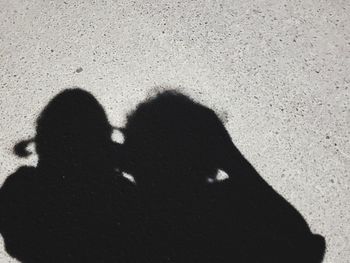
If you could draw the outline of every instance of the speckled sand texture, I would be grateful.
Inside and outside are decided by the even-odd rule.
[[[350,0],[250,1],[246,0],[218,1],[159,1],[102,0],[98,1],[42,1],[0,0],[0,163],[0,183],[21,164],[35,163],[35,157],[21,160],[12,155],[12,146],[19,140],[33,136],[35,119],[48,101],[61,90],[68,87],[78,86],[92,92],[105,107],[113,125],[123,125],[126,115],[138,102],[162,87],[177,88],[216,110],[223,119],[235,143],[269,183],[301,211],[314,231],[325,236],[328,244],[325,262],[339,263],[350,262],[350,126]],[[0,262],[13,262],[1,245]]]

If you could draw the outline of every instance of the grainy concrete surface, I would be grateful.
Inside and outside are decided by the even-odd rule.
[[[314,231],[325,235],[328,246],[325,261],[337,263],[350,262],[350,142],[350,112],[350,1],[331,0],[255,1],[246,0],[190,1],[134,1],[126,0],[74,1],[68,0],[38,1],[0,0],[0,183],[21,164],[35,163],[35,157],[28,160],[17,159],[12,153],[12,147],[16,141],[33,136],[35,119],[48,101],[61,90],[68,87],[78,86],[92,92],[105,107],[111,122],[115,125],[123,125],[126,115],[138,102],[162,87],[177,88],[216,110],[224,120],[235,143],[266,179],[302,213]],[[13,262],[1,246],[0,262]]]

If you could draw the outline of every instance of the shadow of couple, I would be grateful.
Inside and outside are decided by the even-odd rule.
[[[297,210],[267,184],[235,146],[223,124],[213,110],[195,102],[185,95],[172,91],[162,92],[140,104],[128,117],[126,125],[121,130],[124,136],[124,144],[113,142],[111,138],[113,130],[102,107],[92,94],[80,89],[67,89],[52,99],[37,120],[35,138],[18,143],[13,150],[18,156],[25,157],[30,154],[27,149],[28,144],[34,143],[39,159],[36,167],[21,167],[6,179],[0,191],[0,231],[4,239],[6,251],[12,256],[23,262],[216,262],[321,262],[325,249],[324,237],[311,232],[306,222]],[[229,177],[225,180],[217,180],[217,174],[223,172]],[[124,177],[126,173],[133,176],[135,183]]]

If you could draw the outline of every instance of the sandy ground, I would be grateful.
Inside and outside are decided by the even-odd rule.
[[[75,85],[92,92],[105,107],[111,122],[117,126],[122,126],[126,116],[139,102],[160,89],[176,88],[217,111],[224,121],[235,143],[266,180],[302,213],[313,230],[325,236],[327,241],[326,263],[339,263],[350,262],[350,142],[350,1],[331,0],[255,1],[245,0],[219,1],[132,1],[128,0],[74,1],[36,1],[0,0],[0,183],[21,164],[35,164],[35,155],[29,159],[18,159],[12,153],[13,143],[35,135],[35,119],[47,102],[61,90]],[[0,262],[12,262],[1,244]]]

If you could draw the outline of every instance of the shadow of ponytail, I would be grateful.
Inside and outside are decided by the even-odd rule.
[[[32,138],[30,139],[21,141],[16,144],[13,149],[14,154],[18,156],[19,157],[26,158],[32,154],[32,152],[28,150],[29,143],[30,144],[35,142],[34,138]]]

